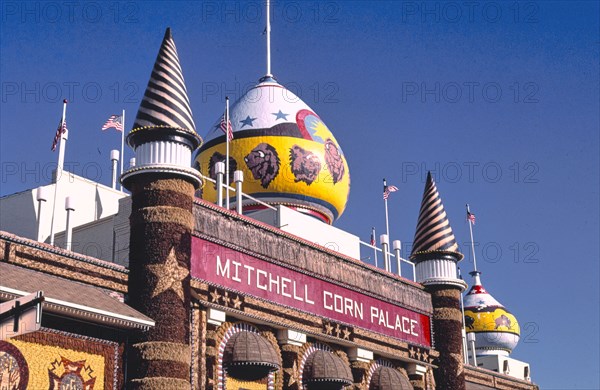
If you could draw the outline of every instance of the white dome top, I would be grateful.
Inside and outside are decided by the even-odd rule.
[[[230,169],[230,183],[232,171],[240,169],[244,175],[243,192],[270,205],[284,205],[308,214],[330,224],[342,214],[346,205],[350,188],[350,177],[347,162],[340,146],[330,130],[320,117],[296,95],[269,77],[265,77],[230,107],[230,121],[234,137],[229,143]],[[222,114],[208,132],[196,158],[196,167],[212,178],[216,178],[214,167],[217,162],[225,160],[226,138],[221,126]],[[212,201],[216,200],[216,190],[210,185],[204,187],[203,198]],[[261,205],[250,199],[245,199],[243,206],[245,212],[260,209]]]

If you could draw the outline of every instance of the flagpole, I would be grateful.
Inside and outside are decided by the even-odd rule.
[[[468,349],[466,335],[466,326],[465,321],[464,304],[463,291],[461,291],[460,294],[460,302],[462,317],[462,328],[461,332],[462,336],[463,356],[463,361],[464,365],[469,363],[468,358]],[[460,267],[457,267],[458,275],[461,280],[463,279],[462,276],[461,272]]]
[[[386,228],[386,233],[388,237],[389,239],[390,237],[389,228],[389,224],[388,209],[387,198],[384,197],[385,214]],[[387,186],[386,180],[384,177],[383,181],[384,185],[384,193]]]
[[[124,162],[123,164],[124,158],[124,143],[125,123],[125,109],[123,109],[122,112],[122,117],[121,146],[120,167],[120,174],[123,175],[123,170]],[[123,186],[121,182],[120,185],[120,191],[123,192]]]
[[[226,128],[226,168],[225,172],[226,180],[226,208],[229,209],[230,205],[229,194],[230,196],[229,187],[229,130],[229,122],[230,124],[229,115],[229,99],[230,98],[226,97],[226,122],[225,120]]]
[[[379,266],[378,265],[377,247],[376,240],[376,236],[375,229],[376,228],[372,227],[372,238],[374,242],[375,240],[374,247],[374,255],[375,267]]]
[[[472,253],[474,264],[474,271],[477,271],[476,255],[475,254],[474,243],[472,226],[472,222],[470,218],[468,218],[468,217],[471,213],[470,212],[469,204],[466,204],[467,216],[467,218],[469,225],[470,232],[471,244]]]
[[[56,209],[56,201],[58,189],[58,185],[61,177],[63,173],[64,159],[66,146],[66,141],[68,137],[68,131],[65,126],[66,114],[67,99],[63,99],[63,108],[61,124],[60,123],[61,131],[61,135],[59,141],[59,153],[57,167],[55,174],[54,183],[53,208],[51,220],[50,245],[54,245],[54,221]]]

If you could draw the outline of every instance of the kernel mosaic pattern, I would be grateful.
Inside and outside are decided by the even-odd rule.
[[[29,370],[28,389],[61,389],[72,388],[88,390],[104,389],[105,379],[104,374],[106,362],[104,356],[48,345],[43,345],[11,339],[9,343],[18,349],[24,358]]]
[[[251,381],[242,381],[231,377],[227,377],[225,384],[225,388],[232,390],[244,389],[245,390],[269,390],[268,383],[268,379],[265,378],[261,380]]]

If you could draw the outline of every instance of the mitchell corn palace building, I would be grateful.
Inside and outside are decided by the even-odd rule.
[[[360,239],[331,225],[344,211],[350,188],[350,171],[341,147],[320,116],[268,74],[230,107],[231,138],[220,118],[202,141],[197,133],[174,40],[167,29],[134,124],[126,140],[135,152],[135,162],[120,177],[131,196],[73,175],[63,184],[58,176],[50,185],[1,198],[2,228],[0,235],[0,299],[3,303],[0,349],[0,389],[136,389],[173,390],[304,389],[419,390],[536,389],[529,376],[529,366],[508,356],[520,336],[517,319],[485,291],[476,272],[475,283],[465,299],[463,316],[460,297],[468,285],[456,274],[461,255],[432,175],[427,178],[410,259],[415,265],[415,282],[360,261]],[[57,245],[47,244],[50,211],[43,193],[56,190],[59,205],[67,194],[80,197],[78,205],[56,213]],[[238,187],[223,199],[223,180]],[[393,254],[388,243],[384,243],[383,257]],[[73,250],[61,249],[65,241]],[[88,254],[92,242],[95,255]]]

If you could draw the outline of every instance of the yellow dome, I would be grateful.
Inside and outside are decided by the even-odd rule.
[[[516,346],[520,337],[520,326],[515,316],[511,313],[500,303],[487,292],[481,284],[479,277],[480,272],[476,271],[470,274],[475,275],[475,283],[467,294],[464,299],[465,326],[467,333],[476,333],[476,349],[478,355],[493,354],[509,354]]]
[[[233,140],[229,142],[230,160],[230,182],[233,182],[233,173],[236,169],[244,172],[243,192],[271,205],[285,205],[314,216],[330,224],[342,214],[346,205],[350,187],[349,169],[343,153],[334,136],[318,115],[298,97],[271,78],[267,78],[251,89],[230,108],[230,120],[233,130]],[[215,179],[215,162],[225,161],[226,147],[226,137],[220,127],[221,117],[205,138],[205,143],[196,155],[196,166],[204,174]],[[207,182],[203,189],[203,198],[215,202],[217,197],[214,184]],[[255,202],[245,198],[243,205],[245,212],[262,207]]]

